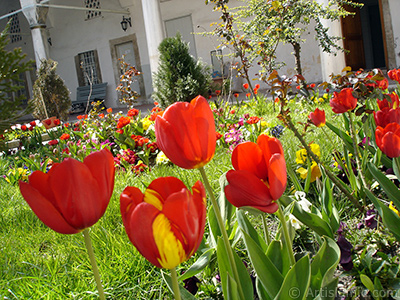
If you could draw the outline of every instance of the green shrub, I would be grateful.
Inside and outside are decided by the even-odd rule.
[[[182,40],[179,32],[175,37],[167,38],[163,40],[159,47],[160,57],[160,62],[158,72],[154,74],[154,88],[153,99],[159,102],[161,106],[165,107],[177,101],[189,101],[198,95],[208,96],[208,92],[210,88],[211,78],[209,67],[192,57],[189,52],[189,45]]]
[[[69,111],[71,106],[70,92],[66,86],[62,78],[58,75],[56,73],[57,62],[50,59],[46,60],[45,59],[41,61],[41,65],[37,72],[37,79],[34,84],[33,89],[33,97],[30,101],[34,107],[33,115],[34,117],[42,120],[55,115],[58,119],[67,120]]]

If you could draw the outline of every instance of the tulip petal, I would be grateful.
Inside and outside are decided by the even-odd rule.
[[[204,231],[205,219],[206,215],[205,194],[204,188],[202,189],[204,193],[202,193],[204,197],[198,197],[198,193],[194,192],[193,196],[186,188],[179,192],[172,194],[165,203],[163,214],[170,220],[173,225],[171,229],[175,234],[175,235],[181,242],[185,250],[187,257],[190,257],[197,249],[201,241]]]
[[[148,203],[152,204],[162,210],[163,205],[166,199],[172,194],[180,191],[183,189],[187,189],[183,182],[175,177],[161,177],[152,181],[150,185],[147,188],[144,194],[144,201]]]
[[[160,211],[152,205],[147,203],[143,202],[134,209],[131,214],[126,216],[126,220],[124,223],[125,228],[129,238],[132,243],[137,249],[149,262],[158,267],[162,269],[162,265],[159,262],[160,254],[154,239],[153,232],[153,223],[156,218],[160,213]]]
[[[237,207],[248,206],[254,207],[262,211],[267,212],[271,212],[271,204],[274,209],[276,207],[271,196],[267,185],[253,174],[246,170],[238,171],[231,170],[227,172],[226,177],[229,184],[225,188],[225,195],[229,202],[233,205]]]
[[[246,142],[240,144],[236,147],[234,149],[232,153],[232,164],[235,170],[239,171],[240,170],[246,170],[252,173],[260,179],[266,179],[268,174],[267,165],[264,159],[264,156],[261,148],[256,144],[252,142]]]
[[[49,185],[52,190],[60,212],[68,223],[75,228],[82,229],[89,227],[96,223],[103,216],[106,207],[104,203],[109,201],[108,195],[103,192],[103,187],[99,186],[88,167],[82,163],[74,159],[66,158],[54,171],[49,180]]]
[[[284,157],[284,153],[283,148],[280,142],[277,138],[271,137],[267,136],[269,135],[261,134],[257,139],[257,143],[260,148],[261,149],[264,156],[264,159],[266,163],[267,168],[269,168],[269,163],[272,156],[277,153],[282,155],[282,157]]]
[[[388,132],[383,136],[382,141],[382,148],[383,148],[382,152],[384,152],[387,156],[391,158],[395,158],[400,156],[400,136],[397,135],[393,132]]]
[[[279,154],[274,154],[271,158],[269,163],[268,176],[268,181],[270,188],[270,192],[272,199],[276,200],[281,197],[286,188],[287,181],[286,164],[283,155]]]
[[[156,216],[152,225],[152,233],[154,237],[154,240],[158,249],[160,256],[158,259],[160,265],[164,268],[170,269],[174,268],[178,265],[186,260],[188,256],[186,254],[181,241],[176,235],[173,229],[173,225],[167,217],[163,213]]]
[[[120,196],[120,210],[122,218],[124,224],[128,223],[127,222],[128,217],[132,214],[133,210],[141,203],[143,202],[143,193],[138,188],[129,186],[124,189]],[[128,236],[132,233],[127,231],[130,230],[130,226],[126,226],[126,229]]]
[[[112,195],[114,186],[115,169],[113,156],[109,150],[106,148],[102,150],[92,153],[84,159],[84,164],[87,166],[98,183],[99,187],[101,187],[104,194],[104,197],[110,199]],[[108,206],[108,201],[100,204],[106,205],[104,209]]]
[[[64,218],[50,201],[45,197],[36,189],[30,184],[20,181],[19,184],[20,190],[22,195],[32,210],[43,223],[50,228],[55,231],[62,234],[72,234],[77,233],[81,230],[76,229],[68,224]]]

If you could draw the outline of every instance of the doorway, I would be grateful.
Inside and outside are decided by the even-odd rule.
[[[131,35],[112,40],[110,42],[111,53],[113,64],[114,74],[115,78],[116,86],[118,86],[120,82],[120,76],[122,75],[122,71],[120,67],[120,63],[119,59],[124,57],[125,62],[133,66],[142,73],[142,68],[140,60],[139,51],[136,39],[136,34]],[[140,95],[139,102],[146,99],[146,91],[144,83],[143,74],[135,77],[136,79],[131,85],[132,90],[136,91]],[[122,105],[119,102],[118,105]]]
[[[342,31],[344,39],[344,48],[350,52],[345,54],[346,65],[351,67],[354,70],[363,69],[386,68],[384,40],[383,30],[380,7],[380,0],[361,0],[355,1],[363,4],[362,8],[349,6],[345,6],[346,10],[355,13],[342,19]]]

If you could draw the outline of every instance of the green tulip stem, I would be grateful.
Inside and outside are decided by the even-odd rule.
[[[287,251],[290,259],[290,263],[292,267],[296,262],[293,251],[292,246],[291,238],[290,237],[288,228],[286,220],[280,204],[278,204],[279,207],[277,213],[278,217],[280,220],[283,231],[284,236],[286,244]]]
[[[241,284],[241,283],[237,269],[232,250],[224,223],[221,214],[218,204],[214,196],[213,191],[208,180],[207,176],[203,167],[200,167],[199,170],[203,179],[204,184],[207,191],[210,197],[211,203],[219,226],[228,256],[232,270],[233,270],[233,275],[238,287],[240,298],[244,300],[245,299]]]
[[[179,288],[178,279],[177,275],[176,268],[172,268],[171,270],[170,268],[171,275],[172,287],[174,295],[175,300],[181,300],[181,296]]]
[[[97,265],[93,249],[89,232],[88,228],[87,228],[83,230],[83,234],[85,242],[92,268],[97,286],[99,297],[102,300],[106,300],[102,284],[101,283],[100,274]]]
[[[262,213],[264,214],[261,214],[261,218],[262,218],[264,234],[266,243],[268,244],[266,245],[270,245],[270,243],[271,243],[269,234],[267,225],[266,218],[267,214],[266,213]]]

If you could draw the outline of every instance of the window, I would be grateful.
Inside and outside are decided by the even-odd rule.
[[[91,8],[100,9],[100,0],[84,0],[84,4],[86,8],[90,9]],[[86,20],[89,20],[101,16],[101,12],[99,11],[93,11],[90,10],[86,11]]]
[[[13,43],[23,40],[22,39],[20,32],[21,32],[20,27],[18,14],[15,14],[9,17],[8,18],[9,21],[11,18],[10,29],[10,34],[9,36],[12,44]],[[14,12],[14,10],[13,10],[9,13]]]
[[[223,73],[223,65],[222,50],[214,50],[210,52],[211,56],[211,60],[213,72],[212,75],[213,78],[222,77]]]
[[[87,52],[79,53],[75,58],[76,67],[78,78],[79,86],[84,86],[92,84],[98,84],[102,82],[100,69],[98,59],[97,50],[92,50]]]

